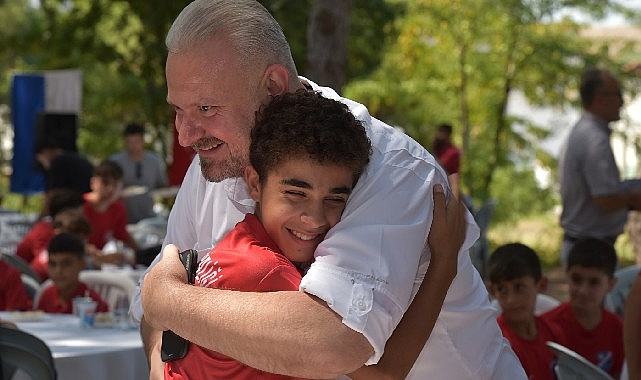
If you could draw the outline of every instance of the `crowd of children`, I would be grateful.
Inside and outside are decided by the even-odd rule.
[[[75,190],[62,188],[49,191],[44,216],[37,221],[16,248],[16,256],[27,263],[37,275],[42,289],[35,295],[28,294],[23,285],[20,272],[3,261],[0,261],[0,271],[2,275],[3,283],[0,289],[0,310],[28,310],[35,309],[53,313],[71,313],[73,297],[90,297],[98,303],[97,312],[107,311],[108,306],[97,293],[79,280],[79,272],[88,268],[100,268],[103,264],[130,265],[135,264],[133,255],[128,256],[121,252],[105,253],[102,249],[109,240],[116,239],[121,241],[135,252],[140,248],[127,230],[127,212],[121,199],[123,171],[117,164],[111,161],[104,161],[94,167],[89,183],[91,191],[83,194]],[[50,278],[51,285],[43,283]]]
[[[605,308],[604,303],[606,297],[616,283],[617,254],[611,244],[599,239],[587,238],[577,240],[568,255],[566,276],[569,293],[569,300],[539,315],[534,314],[537,294],[545,291],[547,281],[542,274],[540,262],[535,251],[524,244],[512,243],[498,247],[489,258],[488,285],[491,295],[498,301],[501,311],[498,321],[504,336],[510,343],[531,380],[557,379],[553,369],[557,358],[545,342],[555,342],[577,353],[616,379],[621,375],[625,359],[624,348],[624,324],[622,318]],[[638,325],[640,321],[630,318],[629,324]],[[640,294],[631,294],[632,298],[639,298]],[[638,334],[629,340],[639,340]],[[639,330],[637,325],[629,328]],[[631,348],[639,345],[630,343]]]

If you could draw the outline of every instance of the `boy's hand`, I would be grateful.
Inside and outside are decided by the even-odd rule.
[[[433,196],[434,198],[434,216],[428,238],[428,243],[431,253],[430,266],[435,265],[440,266],[454,277],[457,271],[457,261],[458,253],[465,239],[467,223],[465,216],[467,211],[465,205],[458,198],[452,198],[447,206],[444,188],[438,184],[434,186]]]

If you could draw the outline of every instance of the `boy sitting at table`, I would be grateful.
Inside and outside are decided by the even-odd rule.
[[[530,380],[552,380],[556,379],[553,368],[556,358],[545,342],[552,341],[567,346],[566,339],[561,328],[554,324],[550,323],[535,315],[535,307],[538,293],[544,291],[547,285],[547,278],[543,276],[539,257],[533,249],[521,243],[510,243],[498,247],[490,256],[488,266],[489,288],[491,294],[498,302],[502,311],[497,320],[504,336],[510,343]]]
[[[85,245],[81,239],[69,233],[60,233],[52,238],[48,246],[48,263],[49,277],[54,282],[51,286],[46,287],[38,298],[35,309],[50,313],[62,313],[71,314],[73,299],[77,297],[91,297],[97,304],[96,312],[108,312],[108,306],[98,293],[79,280],[79,273],[85,268]]]
[[[604,308],[603,303],[606,296],[612,289],[616,283],[617,279],[614,274],[617,264],[616,252],[613,246],[609,243],[597,238],[584,238],[576,241],[568,256],[566,275],[568,280],[570,301],[563,303],[542,315],[544,319],[560,326],[568,339],[567,347],[585,358],[618,380],[624,360],[623,337],[623,323],[622,318]]]

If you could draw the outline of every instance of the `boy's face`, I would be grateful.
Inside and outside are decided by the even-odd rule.
[[[612,289],[616,282],[616,278],[608,276],[605,272],[597,268],[593,268],[574,265],[567,270],[567,274],[569,282],[569,292],[571,303],[573,308],[582,310],[586,312],[593,312],[601,309],[604,299],[608,292]]]
[[[508,323],[514,323],[525,322],[533,318],[537,295],[539,292],[544,290],[544,279],[540,279],[538,282],[531,276],[526,275],[514,279],[491,284],[490,287],[493,297],[499,302],[502,310],[502,314]]]
[[[76,287],[78,282],[78,276],[81,270],[83,270],[85,265],[84,261],[74,254],[70,253],[59,252],[54,254],[49,254],[48,261],[48,268],[49,276],[57,287],[62,291],[68,291]]]
[[[257,214],[267,232],[288,259],[295,262],[306,262],[311,260],[316,247],[324,238],[328,230],[339,221],[353,185],[353,172],[346,167],[338,165],[323,165],[308,159],[293,159],[283,163],[277,168],[269,172],[262,185],[255,170],[251,166],[246,169],[246,179],[253,199],[259,203]]]
[[[121,192],[122,188],[122,180],[118,180],[113,178],[104,178],[95,176],[91,178],[91,187],[94,192],[98,194],[98,195],[101,200],[112,199],[116,198],[117,194]]]

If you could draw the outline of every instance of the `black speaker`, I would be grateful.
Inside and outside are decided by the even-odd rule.
[[[41,149],[54,147],[73,152],[77,152],[76,138],[77,136],[77,114],[57,113],[53,113],[39,112],[36,117],[36,128],[34,142],[35,147],[34,151],[37,152]]]

